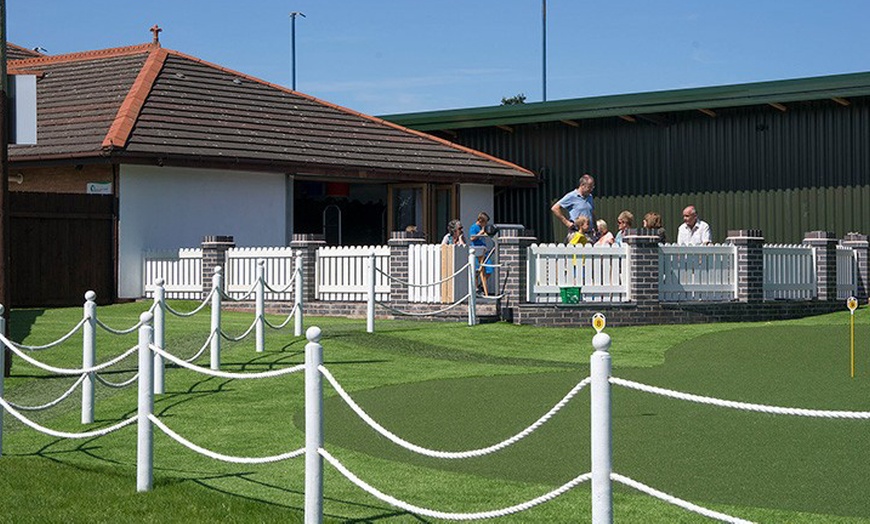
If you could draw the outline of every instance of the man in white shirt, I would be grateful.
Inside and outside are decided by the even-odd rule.
[[[682,215],[684,224],[679,226],[677,243],[685,245],[700,245],[712,243],[712,236],[710,226],[705,222],[698,219],[696,210],[694,206],[690,205],[683,210]]]

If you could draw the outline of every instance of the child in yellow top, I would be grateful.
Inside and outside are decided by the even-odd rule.
[[[588,239],[585,233],[589,230],[589,219],[584,215],[579,215],[574,222],[574,227],[575,231],[569,233],[566,239],[566,243],[572,245],[579,245],[584,246],[588,243]]]

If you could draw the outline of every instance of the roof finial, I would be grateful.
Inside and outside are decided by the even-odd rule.
[[[155,45],[159,45],[159,34],[162,30],[156,23],[150,30],[153,34],[153,42],[151,42]]]

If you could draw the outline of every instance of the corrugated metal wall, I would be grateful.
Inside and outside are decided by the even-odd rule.
[[[597,213],[613,224],[620,209],[629,208],[639,217],[653,209],[663,214],[668,231],[676,232],[683,206],[694,202],[703,218],[712,224],[717,241],[723,239],[727,229],[760,228],[771,242],[798,242],[806,230],[829,230],[841,235],[852,230],[870,234],[870,198],[870,101],[858,97],[845,107],[831,101],[791,103],[784,113],[770,105],[716,110],[716,118],[694,111],[636,118],[636,123],[614,118],[578,121],[578,126],[557,122],[514,126],[511,131],[495,128],[460,130],[454,141],[506,159],[542,174],[542,184],[536,189],[504,189],[496,193],[496,222],[519,222],[533,228],[541,239],[559,239],[563,232],[554,229],[549,210],[552,203],[577,185],[578,176],[586,171],[596,176]]]

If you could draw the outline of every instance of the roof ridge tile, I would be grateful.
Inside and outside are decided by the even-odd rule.
[[[60,55],[45,55],[31,58],[14,60],[8,60],[10,68],[22,69],[28,66],[35,65],[43,65],[79,61],[100,59],[148,52],[160,48],[151,43],[130,46],[78,52]]]
[[[102,143],[102,149],[123,148],[127,142],[141,110],[162,68],[168,54],[166,50],[158,46],[149,45],[151,51],[130,88],[115,117]]]

